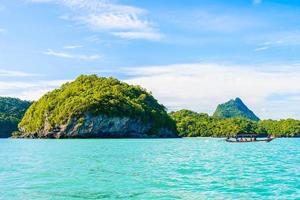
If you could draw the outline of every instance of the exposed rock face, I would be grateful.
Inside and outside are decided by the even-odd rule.
[[[47,123],[45,123],[44,129],[36,133],[29,133],[21,135],[20,137],[27,138],[91,138],[174,138],[178,137],[174,131],[164,128],[158,130],[155,135],[150,135],[148,134],[151,128],[153,128],[153,124],[148,123],[146,124],[137,119],[133,119],[128,117],[109,117],[104,115],[94,116],[88,114],[81,118],[74,118],[70,120],[67,124],[59,126],[52,130],[48,130]]]

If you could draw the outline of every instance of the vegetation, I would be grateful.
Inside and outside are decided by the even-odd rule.
[[[17,126],[24,114],[28,107],[30,106],[31,102],[25,101],[20,100],[20,99],[4,97],[0,97],[0,138],[3,138],[10,137],[12,133],[13,132],[17,130]]]
[[[155,125],[149,134],[155,134],[155,131],[160,128],[168,128],[175,131],[175,123],[169,116],[164,106],[158,103],[154,97],[144,89],[138,86],[133,86],[119,81],[119,80],[112,78],[104,78],[93,75],[82,75],[73,82],[67,83],[60,88],[46,94],[38,101],[34,103],[28,110],[19,125],[20,131],[28,133],[35,133],[44,130],[46,124],[48,132],[60,125],[66,124],[73,118],[83,118],[86,113],[96,116],[102,114],[109,116],[114,116],[121,117],[125,116],[141,120],[144,122],[150,122]],[[82,119],[78,121],[83,121]]]
[[[300,135],[300,122],[299,120],[291,119],[286,119],[284,120],[278,120],[280,121],[274,120],[264,120],[259,122],[259,126],[263,128],[267,133],[277,137],[299,137]]]
[[[240,98],[236,98],[235,100],[231,100],[223,104],[218,105],[218,106],[214,114],[213,115],[214,117],[223,118],[242,118],[257,121],[259,121],[259,118],[244,104]]]
[[[53,130],[60,125],[66,124],[73,118],[78,118],[78,125],[83,122],[84,114],[90,114],[95,116],[101,114],[114,117],[121,117],[125,116],[140,120],[146,123],[150,122],[155,125],[149,133],[155,135],[157,130],[161,128],[167,128],[176,132],[176,127],[180,137],[221,137],[234,136],[238,134],[247,134],[272,135],[276,137],[296,137],[300,136],[300,121],[292,119],[280,120],[265,120],[259,121],[259,119],[239,98],[230,101],[224,104],[219,105],[213,116],[202,113],[198,113],[188,110],[182,110],[168,114],[164,106],[158,103],[154,97],[144,89],[138,86],[129,85],[113,78],[102,78],[95,75],[86,76],[82,75],[72,82],[65,84],[60,88],[46,94],[38,101],[33,103],[13,98],[8,98],[0,97],[0,137],[9,137],[11,133],[17,130],[17,123],[22,132],[31,133],[36,133],[40,131],[49,131]]]
[[[206,114],[193,112],[188,110],[182,110],[175,112],[171,112],[170,115],[176,122],[177,126],[177,130],[180,137],[223,137],[234,136],[238,134],[245,134],[272,135],[276,137],[291,137],[300,136],[300,121],[291,119],[277,121],[273,120],[254,121],[243,118],[224,118],[212,117]]]

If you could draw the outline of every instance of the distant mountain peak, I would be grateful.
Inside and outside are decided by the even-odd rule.
[[[231,100],[225,103],[218,105],[218,106],[214,114],[213,115],[214,117],[225,118],[243,118],[251,120],[257,121],[261,120],[243,103],[243,101],[238,97],[236,98]]]
[[[236,97],[234,101],[237,102],[239,102],[243,103],[243,101],[238,97]]]

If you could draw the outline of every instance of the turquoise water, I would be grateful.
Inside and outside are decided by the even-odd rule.
[[[220,139],[197,138],[193,139],[154,139],[74,140],[20,140],[4,139],[0,140],[0,199],[6,200],[15,199],[25,200],[38,199],[48,200],[63,199],[210,199],[300,199],[300,139],[277,139],[269,143],[247,143],[237,144],[227,143]]]

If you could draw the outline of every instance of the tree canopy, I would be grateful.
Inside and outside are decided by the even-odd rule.
[[[109,78],[99,77],[95,75],[80,75],[75,81],[62,85],[61,88],[57,89],[46,94],[38,101],[34,103],[28,110],[19,125],[22,132],[37,132],[41,130],[45,130],[45,126],[47,126],[47,132],[59,125],[66,124],[72,117],[82,117],[87,113],[94,115],[103,114],[109,116],[123,117],[123,116],[140,119],[144,122],[150,122],[155,125],[151,133],[155,134],[155,129],[166,127],[175,130],[175,123],[169,116],[164,106],[158,103],[154,97],[144,89],[138,86],[129,85],[114,78]]]
[[[231,100],[223,104],[218,105],[218,106],[214,114],[213,115],[214,117],[225,118],[242,118],[257,121],[259,121],[259,118],[244,104],[240,98],[236,98],[235,100]]]
[[[224,118],[212,117],[207,114],[199,113],[187,110],[181,110],[176,112],[171,112],[170,115],[176,122],[178,134],[182,137],[223,137],[234,136],[238,134],[245,134],[272,135],[276,137],[291,137],[300,136],[300,121],[291,119],[283,120],[275,121],[277,120],[263,120],[259,122],[242,118]]]
[[[17,130],[17,126],[24,114],[28,107],[30,106],[31,102],[25,101],[20,100],[20,99],[5,97],[0,97],[0,137],[10,137],[12,132]]]

